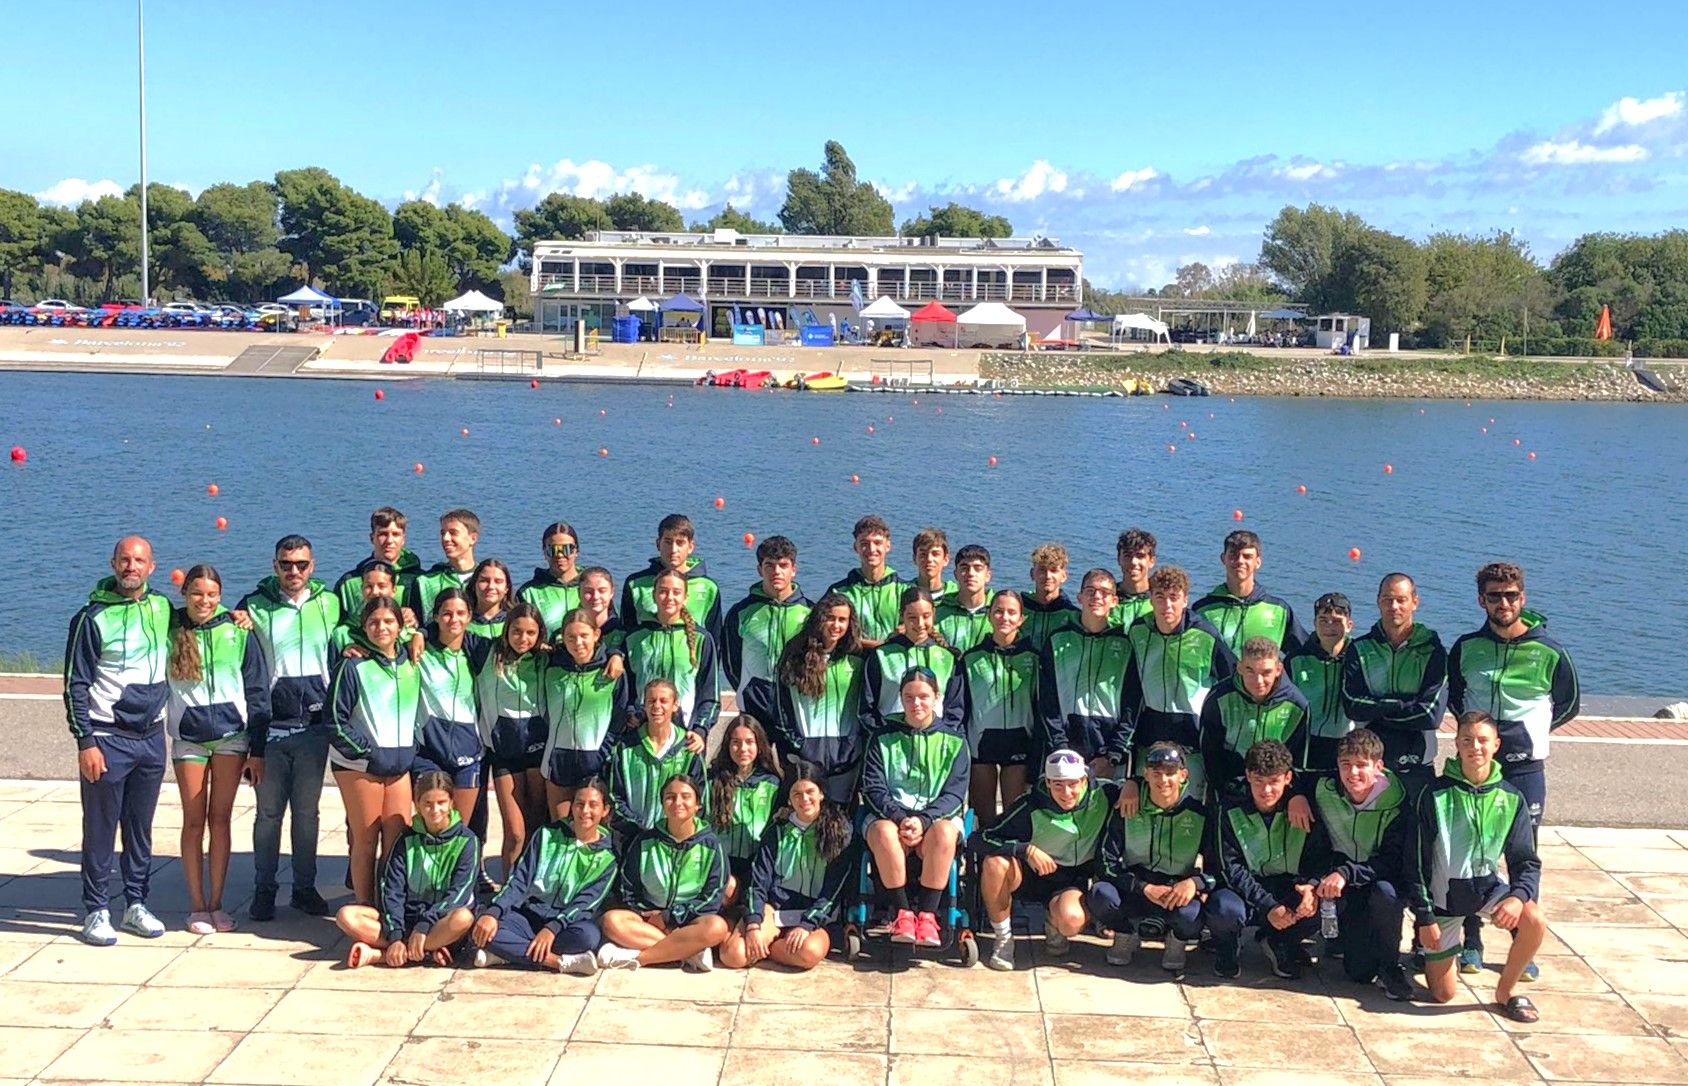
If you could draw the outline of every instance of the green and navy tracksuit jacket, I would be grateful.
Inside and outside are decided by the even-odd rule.
[[[796,926],[812,932],[831,920],[852,869],[855,856],[853,834],[846,819],[844,845],[830,862],[819,852],[819,820],[802,826],[792,811],[769,823],[758,842],[746,890],[747,915],[759,917],[769,905],[778,913],[802,913]]]
[[[851,602],[862,639],[878,642],[886,640],[896,632],[901,620],[900,594],[909,585],[898,578],[894,569],[887,565],[880,580],[872,582],[866,580],[859,568],[852,570],[841,580],[828,587],[827,592],[836,592]]]
[[[987,589],[984,601],[978,608],[970,609],[962,606],[953,595],[935,608],[935,628],[944,641],[957,652],[963,654],[985,643],[992,635],[990,612],[995,593]]]
[[[1140,618],[1147,618],[1151,620],[1153,611],[1151,595],[1146,592],[1139,594],[1122,594],[1108,615],[1110,624],[1123,631],[1127,630]]]
[[[705,820],[701,816],[695,820],[695,832],[684,841],[676,841],[663,819],[631,840],[620,867],[619,892],[623,905],[636,912],[659,911],[671,930],[685,925],[702,916],[718,914],[723,906],[728,872],[725,849]]]
[[[363,595],[363,576],[367,569],[384,561],[371,555],[340,577],[335,583],[332,590],[339,602],[342,621],[357,624],[365,602]],[[394,598],[402,603],[407,602],[411,586],[421,571],[420,560],[409,549],[403,549],[393,565],[395,573]],[[431,616],[427,613],[416,612],[416,622],[425,624]]]
[[[495,642],[477,639],[471,653],[479,734],[483,747],[494,761],[511,764],[537,758],[544,749],[549,730],[545,702],[545,681],[549,657],[537,647],[518,658],[499,665]]]
[[[611,748],[626,731],[633,707],[632,690],[626,671],[616,680],[605,674],[609,658],[601,641],[594,656],[584,665],[577,663],[565,647],[553,651],[545,672],[543,704],[548,727],[542,764],[547,780],[568,788],[595,774],[606,774]]]
[[[1549,753],[1550,732],[1579,715],[1580,695],[1577,673],[1568,651],[1545,632],[1546,618],[1526,609],[1521,616],[1529,629],[1513,641],[1499,639],[1488,626],[1457,639],[1448,659],[1448,703],[1455,715],[1475,708],[1487,711],[1497,722],[1502,746],[1497,757],[1505,774],[1540,771]]]
[[[394,657],[384,657],[367,641],[358,642],[368,655],[361,658],[343,657],[336,665],[328,696],[329,743],[345,761],[367,760],[367,773],[388,778],[411,771],[418,745],[421,701],[419,672],[401,645]]]
[[[166,715],[170,738],[200,744],[216,743],[254,727],[268,727],[271,680],[254,633],[236,627],[228,610],[219,607],[210,619],[192,630],[198,642],[202,678],[196,681],[170,679]],[[188,625],[187,612],[178,610],[172,621],[181,626]]]
[[[1258,585],[1246,596],[1237,596],[1222,582],[1194,604],[1193,610],[1217,629],[1234,657],[1240,654],[1243,643],[1251,637],[1263,636],[1280,646],[1280,653],[1289,653],[1305,642],[1307,635],[1298,622],[1290,605],[1280,598],[1266,593]]]
[[[533,833],[497,895],[478,915],[498,919],[510,912],[522,911],[535,921],[535,931],[542,927],[555,935],[578,920],[596,918],[615,884],[618,866],[610,834],[601,829],[596,841],[589,844],[578,840],[570,823],[561,819],[540,827]]]
[[[1099,877],[1113,884],[1124,898],[1142,894],[1144,887],[1169,885],[1192,876],[1202,891],[1214,890],[1221,865],[1212,853],[1215,836],[1210,821],[1210,809],[1186,785],[1176,803],[1162,809],[1153,800],[1146,780],[1136,778],[1139,800],[1137,813],[1126,819],[1110,806],[1110,818],[1102,841]]]
[[[1345,640],[1343,651],[1333,656],[1324,649],[1317,636],[1312,636],[1284,663],[1290,679],[1308,701],[1309,719],[1306,765],[1315,771],[1336,769],[1336,752],[1338,741],[1357,726],[1347,715],[1341,697],[1342,667],[1347,645]]]
[[[1041,753],[1066,748],[1076,751],[1088,760],[1105,756],[1116,765],[1123,764],[1129,751],[1132,720],[1125,694],[1132,645],[1122,632],[1110,625],[1093,634],[1080,626],[1056,628],[1042,647],[1039,668],[1039,714],[1042,722]]]
[[[561,624],[568,613],[580,606],[580,579],[578,574],[573,582],[563,583],[546,566],[534,569],[533,576],[516,590],[515,597],[518,601],[530,603],[538,608],[545,623],[545,629],[554,637],[560,633]]]
[[[414,933],[427,935],[434,925],[456,908],[473,909],[475,884],[480,870],[480,850],[478,840],[453,809],[447,827],[437,835],[428,832],[418,815],[396,842],[388,858],[381,882],[381,921],[383,937],[391,941],[402,940]]]
[[[1051,797],[1046,781],[1040,779],[1011,805],[994,825],[983,831],[983,845],[987,855],[1010,856],[1023,861],[1029,848],[1035,846],[1051,857],[1060,869],[1082,871],[1086,876],[1094,871],[1112,811],[1118,798],[1118,786],[1112,781],[1088,781],[1086,789],[1073,810],[1062,810]]]
[[[870,733],[879,730],[888,716],[902,711],[900,688],[902,677],[909,669],[917,666],[929,668],[936,676],[940,701],[936,714],[942,726],[960,732],[963,726],[964,704],[963,686],[958,654],[948,646],[930,638],[917,646],[900,632],[865,654],[862,715],[864,729]]]
[[[417,573],[412,581],[407,595],[400,598],[405,605],[409,606],[420,623],[431,619],[434,600],[441,591],[451,586],[468,591],[474,567],[461,571],[443,561],[423,572]]]
[[[627,669],[636,702],[642,705],[644,685],[653,679],[664,678],[674,683],[678,693],[679,721],[684,727],[707,737],[719,714],[720,679],[716,641],[708,631],[700,626],[693,630],[696,641],[695,659],[684,623],[662,626],[653,620],[641,623],[628,634],[625,648]]]
[[[1189,752],[1200,752],[1200,714],[1211,692],[1228,682],[1235,670],[1235,659],[1216,629],[1187,609],[1174,633],[1162,635],[1152,615],[1136,621],[1126,634],[1133,647],[1126,679],[1125,704],[1132,717],[1131,737],[1134,750],[1141,751],[1158,741],[1176,741]]]
[[[963,724],[968,739],[970,754],[976,761],[986,733],[1004,731],[1024,735],[1029,762],[1030,741],[1041,727],[1038,708],[1041,657],[1030,645],[1018,639],[1006,646],[1000,645],[991,637],[962,656],[961,669],[963,684]]]
[[[732,805],[724,814],[725,826],[716,824],[716,831],[731,862],[747,863],[755,857],[764,832],[772,819],[780,785],[779,778],[766,772],[754,771],[747,777],[735,780]],[[723,812],[713,811],[713,821],[723,818]]]
[[[868,740],[861,781],[862,800],[873,817],[899,822],[906,817],[917,817],[927,829],[936,821],[960,816],[965,806],[970,769],[966,738],[958,731],[945,728],[937,721],[925,729],[912,728],[899,712],[887,718],[885,728]]]
[[[1283,672],[1264,700],[1256,701],[1245,690],[1242,676],[1239,672],[1227,682],[1211,691],[1204,702],[1200,717],[1201,752],[1206,779],[1217,788],[1238,783],[1244,777],[1244,758],[1249,748],[1261,740],[1278,740],[1288,747],[1298,768],[1304,765],[1308,712],[1307,701]]]
[[[140,739],[159,734],[169,695],[167,664],[170,647],[171,607],[165,597],[146,588],[136,600],[118,593],[115,577],[100,580],[85,605],[71,619],[65,655],[65,702],[68,727],[80,750],[96,746],[96,735],[113,735]]]
[[[262,579],[255,590],[239,601],[235,609],[245,611],[251,620],[271,676],[271,723],[267,729],[253,728],[250,732],[250,754],[263,758],[269,734],[287,734],[323,722],[331,659],[331,643],[341,615],[339,598],[316,579],[308,580],[303,601],[295,603],[284,595],[275,576]]]
[[[448,649],[440,643],[437,628],[431,625],[426,629],[424,650],[417,662],[421,698],[419,750],[434,765],[448,771],[480,763],[484,752],[479,726],[473,660],[488,649],[477,638],[466,632],[459,649]]]
[[[687,568],[684,572],[687,582],[686,608],[699,629],[707,631],[718,645],[723,635],[722,626],[721,591],[719,585],[708,576],[705,562],[695,557],[688,559]],[[630,638],[639,626],[656,621],[654,587],[657,576],[668,568],[659,558],[653,558],[645,569],[628,577],[624,583],[620,601],[619,613]]]
[[[1439,919],[1474,915],[1508,895],[1526,903],[1539,899],[1540,862],[1527,803],[1521,793],[1503,778],[1499,763],[1493,761],[1487,778],[1481,782],[1468,781],[1457,758],[1449,758],[1439,778],[1419,795],[1409,864],[1413,875],[1411,906],[1415,924],[1424,925]],[[1499,867],[1504,860],[1505,878]]]
[[[1024,621],[1017,636],[1041,652],[1049,637],[1056,630],[1079,625],[1081,611],[1064,592],[1048,603],[1039,602],[1031,591],[1022,592]]]
[[[1445,713],[1447,697],[1447,655],[1438,636],[1424,624],[1415,624],[1399,649],[1392,646],[1378,625],[1351,641],[1343,656],[1342,701],[1347,717],[1376,731],[1385,746],[1385,765],[1396,772],[1432,771],[1437,749],[1436,732]]]
[[[1290,824],[1286,809],[1291,794],[1286,790],[1276,809],[1265,813],[1257,808],[1248,789],[1220,807],[1218,852],[1222,884],[1240,897],[1259,919],[1276,906],[1299,907],[1301,899],[1295,885],[1315,882],[1330,870],[1329,851],[1321,851],[1309,832],[1300,830]]]
[[[684,729],[673,726],[669,742],[658,748],[644,726],[636,730],[620,732],[611,749],[609,765],[614,827],[624,840],[662,821],[660,790],[664,781],[677,774],[686,774],[698,783],[700,808],[708,809],[708,794],[702,757],[686,749]]]
[[[819,697],[811,697],[783,681],[777,686],[778,708],[770,733],[784,760],[799,759],[816,764],[826,776],[835,776],[855,769],[861,761],[863,744],[862,713],[865,664],[860,656],[835,651],[824,675],[824,689]]]
[[[1404,785],[1392,772],[1385,770],[1379,786],[1362,804],[1352,803],[1335,774],[1320,777],[1313,790],[1316,848],[1328,849],[1331,865],[1326,873],[1341,873],[1350,888],[1361,887],[1377,882],[1391,882],[1403,895],[1408,892],[1405,885],[1407,845],[1413,817]]]
[[[508,608],[486,617],[472,616],[466,627],[466,632],[490,641],[502,637],[507,622]]]
[[[740,713],[748,713],[767,726],[776,711],[777,666],[785,647],[802,627],[813,606],[795,583],[785,600],[774,600],[760,582],[751,587],[748,594],[727,612],[720,646],[722,665],[727,682],[737,693]]]

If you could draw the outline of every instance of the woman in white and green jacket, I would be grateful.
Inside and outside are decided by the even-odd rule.
[[[189,898],[188,930],[197,935],[234,930],[236,924],[221,905],[232,844],[232,810],[249,750],[250,729],[267,726],[270,714],[269,671],[252,632],[239,628],[221,602],[222,581],[215,567],[200,563],[186,573],[182,589],[186,607],[172,612],[166,717],[172,760],[182,802],[181,860]],[[202,859],[207,826],[211,836],[208,872]]]

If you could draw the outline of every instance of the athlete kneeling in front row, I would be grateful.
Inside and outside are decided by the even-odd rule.
[[[1145,926],[1164,931],[1163,968],[1177,977],[1184,972],[1189,942],[1200,937],[1207,895],[1216,887],[1217,858],[1202,853],[1210,846],[1209,810],[1189,784],[1188,758],[1181,744],[1160,740],[1145,751],[1140,781],[1133,781],[1141,797],[1132,814],[1112,817],[1103,838],[1099,876],[1088,896],[1090,910],[1100,924],[1116,933],[1105,956],[1110,965],[1128,965],[1140,943]]]
[[[1487,915],[1494,925],[1515,935],[1495,991],[1495,1011],[1523,1024],[1539,1021],[1539,1013],[1528,997],[1513,995],[1513,989],[1539,949],[1546,932],[1546,921],[1539,904],[1540,863],[1526,799],[1513,785],[1505,781],[1495,755],[1501,745],[1496,723],[1488,713],[1473,710],[1459,716],[1456,737],[1457,758],[1446,761],[1441,776],[1419,796],[1412,861],[1415,872],[1412,908],[1420,942],[1426,949],[1425,977],[1432,1002],[1451,1002],[1457,990],[1456,960],[1462,948],[1465,917]],[[1502,878],[1497,865],[1503,859],[1509,881]]]
[[[1013,970],[1012,904],[1015,897],[1044,904],[1046,950],[1055,957],[1067,953],[1070,938],[1082,931],[1087,921],[1085,894],[1097,852],[1117,795],[1112,781],[1091,782],[1084,756],[1070,749],[1054,750],[1044,762],[1042,780],[1020,797],[984,835],[986,853],[980,872],[982,906],[993,928],[994,944],[986,965],[995,970]]]

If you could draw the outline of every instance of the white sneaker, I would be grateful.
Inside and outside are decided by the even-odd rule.
[[[469,956],[469,964],[471,968],[479,969],[486,968],[500,959],[485,949],[476,947]]]
[[[693,972],[706,973],[712,971],[714,966],[711,948],[705,947],[682,961],[682,967]]]
[[[635,970],[640,967],[639,952],[610,943],[606,943],[599,950],[596,957],[597,965],[603,969],[622,969]]]
[[[1187,945],[1184,941],[1169,933],[1165,943],[1161,963],[1163,970],[1175,974],[1183,974],[1186,968],[1187,960]]]
[[[1068,937],[1057,931],[1047,919],[1044,931],[1046,953],[1057,958],[1066,955],[1070,948],[1070,941]]]
[[[1134,954],[1140,945],[1140,936],[1134,931],[1116,931],[1112,944],[1104,954],[1107,964],[1118,966],[1126,966],[1130,964]]]
[[[123,930],[145,938],[157,938],[162,936],[166,930],[164,925],[150,911],[145,904],[136,903],[129,906],[125,912],[121,925]]]
[[[87,914],[78,936],[84,943],[95,946],[107,946],[116,945],[117,935],[110,921],[109,909],[96,909]]]
[[[590,952],[559,954],[557,968],[559,973],[587,976],[597,974],[599,967],[597,958]]]
[[[999,971],[1013,971],[1015,967],[1014,943],[1012,935],[1006,935],[996,934],[993,939],[992,949],[985,962],[988,968]]]

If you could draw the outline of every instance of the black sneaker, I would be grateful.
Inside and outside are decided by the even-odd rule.
[[[310,916],[323,917],[331,915],[333,911],[327,902],[314,887],[306,887],[292,891],[289,904],[296,910]]]
[[[1412,1001],[1414,994],[1414,987],[1404,968],[1399,963],[1385,966],[1379,975],[1377,982],[1390,1001],[1407,1002]]]
[[[1218,977],[1228,979],[1234,979],[1240,976],[1240,965],[1238,953],[1236,948],[1225,949],[1221,948],[1215,950],[1213,969],[1214,974]]]
[[[1298,955],[1295,951],[1300,949],[1282,946],[1270,940],[1263,940],[1261,945],[1275,976],[1285,979],[1300,979],[1304,969],[1304,964],[1301,960],[1302,955]]]
[[[254,921],[272,921],[276,915],[276,891],[256,891],[253,898],[248,907],[248,917]]]

